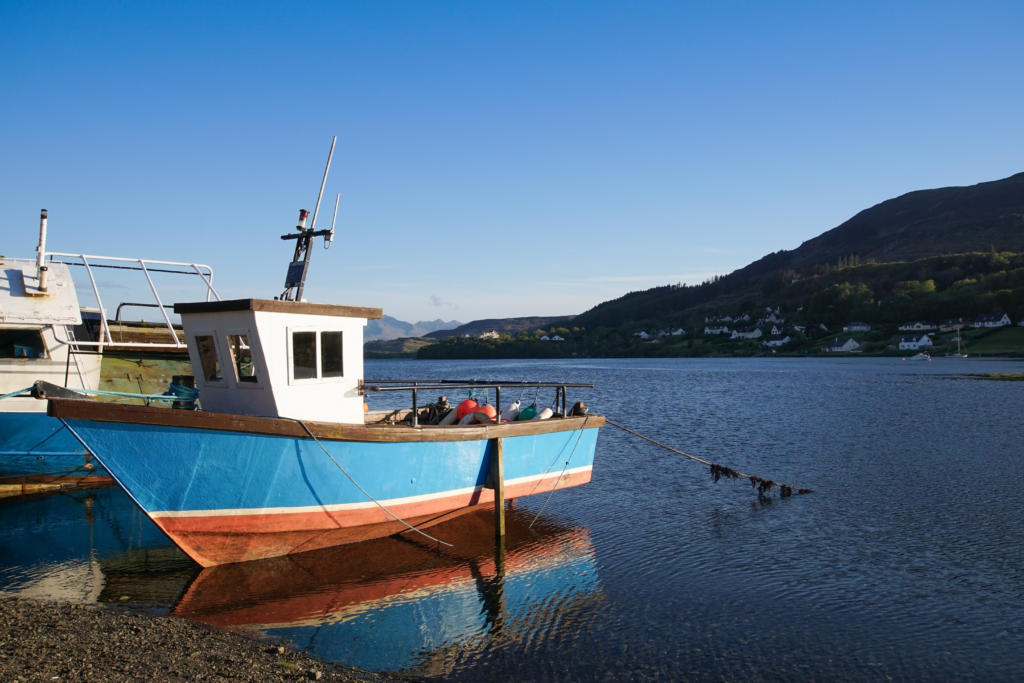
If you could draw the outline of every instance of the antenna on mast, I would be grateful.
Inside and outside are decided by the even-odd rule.
[[[335,146],[337,136],[333,136],[331,145],[312,220],[307,229],[306,220],[309,212],[304,209],[300,210],[296,232],[280,236],[282,240],[296,239],[296,245],[293,258],[289,265],[285,282],[285,289],[277,299],[301,301],[304,284],[309,265],[312,244],[316,236],[323,236],[328,244],[333,238],[334,226],[329,230],[316,230],[315,225]],[[335,218],[337,209],[336,201]]]
[[[331,226],[329,233],[325,238],[325,248],[329,248],[334,239],[335,226],[340,198],[340,193],[336,194],[336,199]]]

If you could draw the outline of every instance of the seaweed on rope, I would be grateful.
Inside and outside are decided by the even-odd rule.
[[[770,492],[773,487],[779,487],[779,498],[786,498],[796,494],[812,493],[813,489],[796,487],[786,484],[779,483],[772,480],[741,472],[692,455],[657,441],[606,418],[606,423],[667,450],[709,467],[711,477],[716,483],[722,479],[732,479],[745,478],[751,481],[752,487],[756,489],[759,500],[764,501],[770,497]]]

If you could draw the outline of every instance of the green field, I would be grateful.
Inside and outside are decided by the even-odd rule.
[[[966,347],[964,351],[970,355],[1024,355],[1024,327],[1015,326],[999,329],[980,335],[976,338],[970,338],[965,334]]]

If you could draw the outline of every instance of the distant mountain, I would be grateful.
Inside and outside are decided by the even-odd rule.
[[[603,303],[577,316],[573,324],[587,327],[618,325],[626,321],[682,315],[696,317],[704,311],[720,310],[766,297],[790,283],[825,274],[837,267],[862,264],[912,261],[950,254],[997,251],[1024,252],[1024,172],[1004,179],[967,186],[915,191],[883,202],[860,212],[839,226],[805,242],[795,249],[775,252],[729,274],[697,286],[669,285],[631,293]]]
[[[410,323],[396,319],[385,314],[380,320],[369,320],[364,332],[364,341],[382,340],[389,340],[407,337],[422,337],[437,330],[457,328],[463,324],[458,321],[444,321],[439,319],[431,321],[422,321],[415,323]]]
[[[467,335],[474,337],[489,330],[493,330],[502,333],[514,334],[524,331],[531,331],[565,323],[572,320],[574,316],[556,316],[554,317],[527,317],[477,320],[453,328],[434,331],[426,335],[430,338],[439,339],[450,337],[459,337]]]

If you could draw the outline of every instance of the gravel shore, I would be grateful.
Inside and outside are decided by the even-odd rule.
[[[397,680],[321,661],[274,642],[216,630],[178,618],[141,616],[102,606],[82,605],[0,597],[0,681],[174,681],[220,679],[243,681],[293,681],[297,680],[358,681]]]

